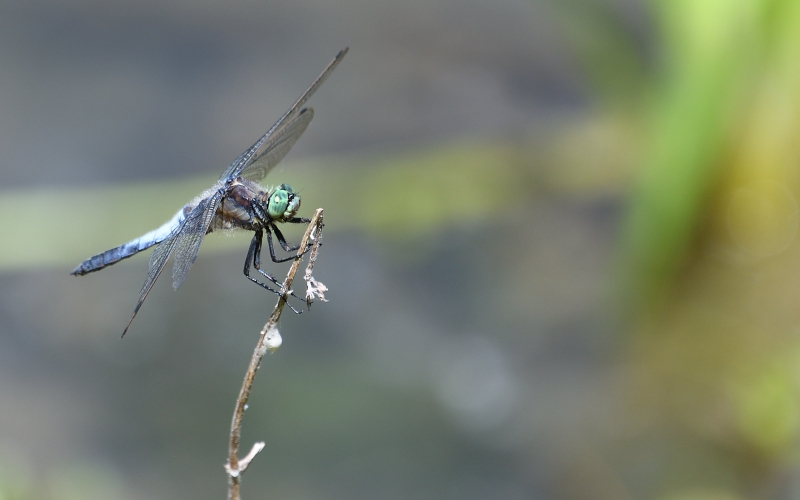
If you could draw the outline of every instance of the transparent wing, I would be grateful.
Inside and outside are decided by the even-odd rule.
[[[156,246],[150,257],[147,276],[139,295],[139,298],[131,318],[122,335],[123,337],[128,330],[132,322],[142,305],[146,297],[164,268],[169,257],[173,251],[176,241],[176,237],[181,232],[182,225],[178,227],[168,236]]]
[[[182,229],[175,235],[173,267],[173,286],[176,290],[184,280],[189,269],[197,257],[201,244],[215,215],[217,207],[225,191],[221,188],[212,196],[201,200],[198,204],[187,216]]]
[[[287,154],[307,128],[313,118],[314,112],[312,108],[304,108],[292,121],[288,123],[272,137],[265,148],[254,156],[250,164],[245,167],[238,175],[249,180],[257,182],[262,180]]]
[[[181,224],[177,227],[162,241],[155,248],[150,258],[148,268],[148,274],[139,295],[139,298],[131,318],[122,335],[124,336],[153,286],[163,270],[170,256],[175,252],[175,260],[173,272],[173,285],[176,289],[183,280],[189,268],[196,258],[199,247],[211,221],[224,191],[219,189],[212,197],[204,199],[189,213]]]
[[[301,108],[316,91],[340,62],[347,53],[350,48],[345,48],[337,54],[325,69],[302,95],[278,121],[257,141],[237,158],[221,175],[220,180],[225,180],[239,176],[246,167],[253,161],[254,157],[265,154],[265,152],[273,149],[268,142],[268,141],[276,132],[287,124],[293,123],[292,118],[299,113],[302,113]]]

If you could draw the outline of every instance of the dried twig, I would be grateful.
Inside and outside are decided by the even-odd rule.
[[[280,317],[296,273],[299,268],[305,250],[312,241],[311,254],[304,278],[308,286],[306,300],[309,307],[315,296],[325,301],[324,292],[328,289],[312,277],[311,273],[318,252],[323,224],[323,209],[316,210],[301,241],[298,252],[281,287],[281,296],[267,322],[262,329],[245,376],[236,404],[231,426],[228,462],[225,466],[228,477],[228,500],[240,500],[239,489],[241,475],[246,469],[252,460],[264,447],[264,442],[256,443],[248,455],[239,460],[238,456],[242,419],[257,370],[266,352],[275,350],[281,345],[281,338],[276,326]]]

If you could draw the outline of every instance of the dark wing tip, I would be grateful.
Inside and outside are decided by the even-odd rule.
[[[120,338],[124,338],[125,335],[129,329],[137,313],[141,306],[143,301],[141,300],[140,300],[135,308],[133,313]]]
[[[141,301],[137,306],[131,318],[123,331],[121,336],[120,339],[124,338],[124,337],[131,325],[133,320],[135,317],[140,305],[141,305]]]

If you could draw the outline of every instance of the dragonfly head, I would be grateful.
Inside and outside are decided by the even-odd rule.
[[[282,184],[273,190],[269,197],[268,206],[268,214],[271,219],[283,222],[292,219],[296,214],[300,207],[301,201],[299,195],[295,193],[289,185]]]

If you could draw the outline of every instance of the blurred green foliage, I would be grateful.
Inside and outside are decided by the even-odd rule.
[[[621,457],[644,445],[658,450],[659,435],[688,440],[693,451],[674,454],[663,450],[660,473],[645,491],[660,498],[779,498],[781,471],[797,465],[800,431],[800,357],[798,295],[800,251],[796,237],[800,191],[800,27],[800,2],[789,0],[660,0],[643,5],[655,28],[650,46],[623,23],[614,3],[574,0],[554,3],[586,73],[595,81],[598,113],[627,118],[631,126],[642,125],[633,152],[635,168],[620,236],[616,272],[620,302],[617,313],[626,332],[625,366],[636,368],[629,373],[633,413],[644,415],[637,445],[630,441]],[[701,448],[712,451],[694,471],[675,472],[702,455]]]
[[[621,237],[619,276],[622,287],[622,310],[631,318],[634,337],[631,361],[641,368],[645,381],[639,391],[655,393],[646,405],[700,441],[709,443],[730,461],[726,467],[737,480],[731,486],[747,497],[754,490],[770,489],[776,473],[795,461],[800,430],[800,372],[798,368],[797,264],[800,253],[796,240],[800,125],[800,2],[778,0],[696,1],[651,1],[651,12],[658,28],[657,64],[646,93],[647,134]],[[714,486],[714,480],[708,477],[703,486]],[[717,498],[697,493],[690,498]],[[663,426],[654,418],[651,430]],[[664,483],[663,492],[677,487]]]
[[[288,162],[267,178],[267,182],[288,182],[306,197],[301,213],[309,213],[316,207],[324,207],[328,231],[365,230],[377,237],[398,240],[426,237],[446,224],[464,225],[484,223],[502,212],[522,197],[527,179],[520,144],[483,141],[471,143],[461,142],[394,154],[346,156],[322,158],[300,164]],[[94,254],[133,239],[165,222],[182,205],[216,181],[215,176],[203,175],[185,180],[86,189],[48,189],[0,194],[0,214],[12,214],[31,199],[46,200],[50,206],[58,207],[56,220],[49,223],[46,238],[40,225],[23,225],[0,236],[0,270],[39,265],[70,265]],[[236,238],[209,237],[203,244],[203,252],[248,245],[241,240],[249,235],[234,233]],[[60,241],[59,245],[50,245],[46,241]]]

